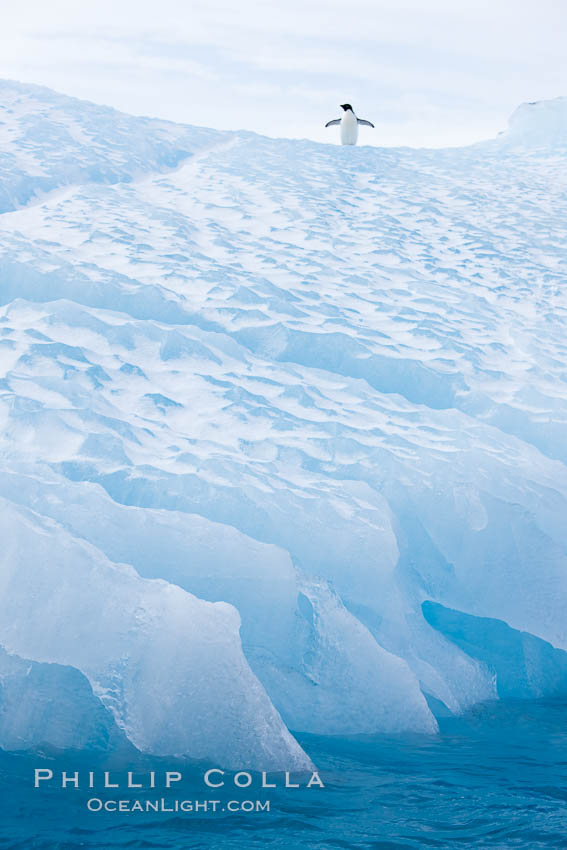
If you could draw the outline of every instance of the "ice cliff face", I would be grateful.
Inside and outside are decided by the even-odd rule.
[[[0,86],[0,317],[3,532],[1,646],[29,660],[75,667],[132,743],[151,752],[183,753],[233,766],[296,768],[310,764],[286,729],[333,734],[436,730],[435,710],[460,712],[478,700],[510,695],[535,696],[567,690],[567,522],[564,215],[567,211],[564,159],[555,144],[515,147],[508,136],[463,150],[353,149],[188,128],[124,115],[27,86],[6,82]]]
[[[133,752],[123,734],[119,732],[111,714],[94,694],[86,677],[77,668],[50,663],[43,664],[27,660],[0,650],[0,746],[5,750],[20,750],[45,745],[65,749],[87,749],[92,752],[99,750],[106,751],[119,749],[126,752]]]

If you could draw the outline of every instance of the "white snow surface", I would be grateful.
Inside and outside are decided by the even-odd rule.
[[[185,754],[233,766],[307,768],[309,760],[286,729],[327,734],[436,731],[431,705],[456,713],[499,692],[488,617],[567,651],[566,249],[567,183],[562,131],[567,121],[566,99],[520,108],[502,138],[459,150],[348,148],[201,129],[128,116],[40,89],[6,81],[0,84],[0,402],[3,518],[2,605],[0,645],[33,661],[70,665],[81,671],[133,744],[149,752]],[[480,648],[429,624],[420,608],[426,600],[477,618]]]

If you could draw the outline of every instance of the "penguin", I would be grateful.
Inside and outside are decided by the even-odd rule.
[[[341,118],[332,120],[327,123],[325,127],[336,125],[340,125],[341,129],[341,145],[356,145],[358,137],[358,125],[364,125],[374,128],[374,125],[369,121],[357,118],[350,104],[347,103],[340,106],[345,111]]]

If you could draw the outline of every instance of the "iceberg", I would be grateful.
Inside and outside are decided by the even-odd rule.
[[[208,758],[226,766],[291,769],[310,765],[292,734],[436,733],[436,714],[462,712],[481,700],[560,693],[565,676],[567,579],[567,490],[564,249],[563,128],[567,123],[565,98],[521,107],[501,137],[460,149],[353,148],[214,131],[128,116],[32,86],[0,82],[0,369],[0,493],[4,507],[0,645],[33,663],[72,666],[132,744],[148,752]]]

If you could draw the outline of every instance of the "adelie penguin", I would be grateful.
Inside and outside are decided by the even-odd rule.
[[[354,112],[351,105],[347,103],[340,106],[345,111],[341,118],[329,121],[325,126],[327,127],[335,125],[340,125],[341,131],[341,145],[356,145],[358,137],[358,125],[364,125],[374,128],[374,125],[369,121],[357,117]]]

